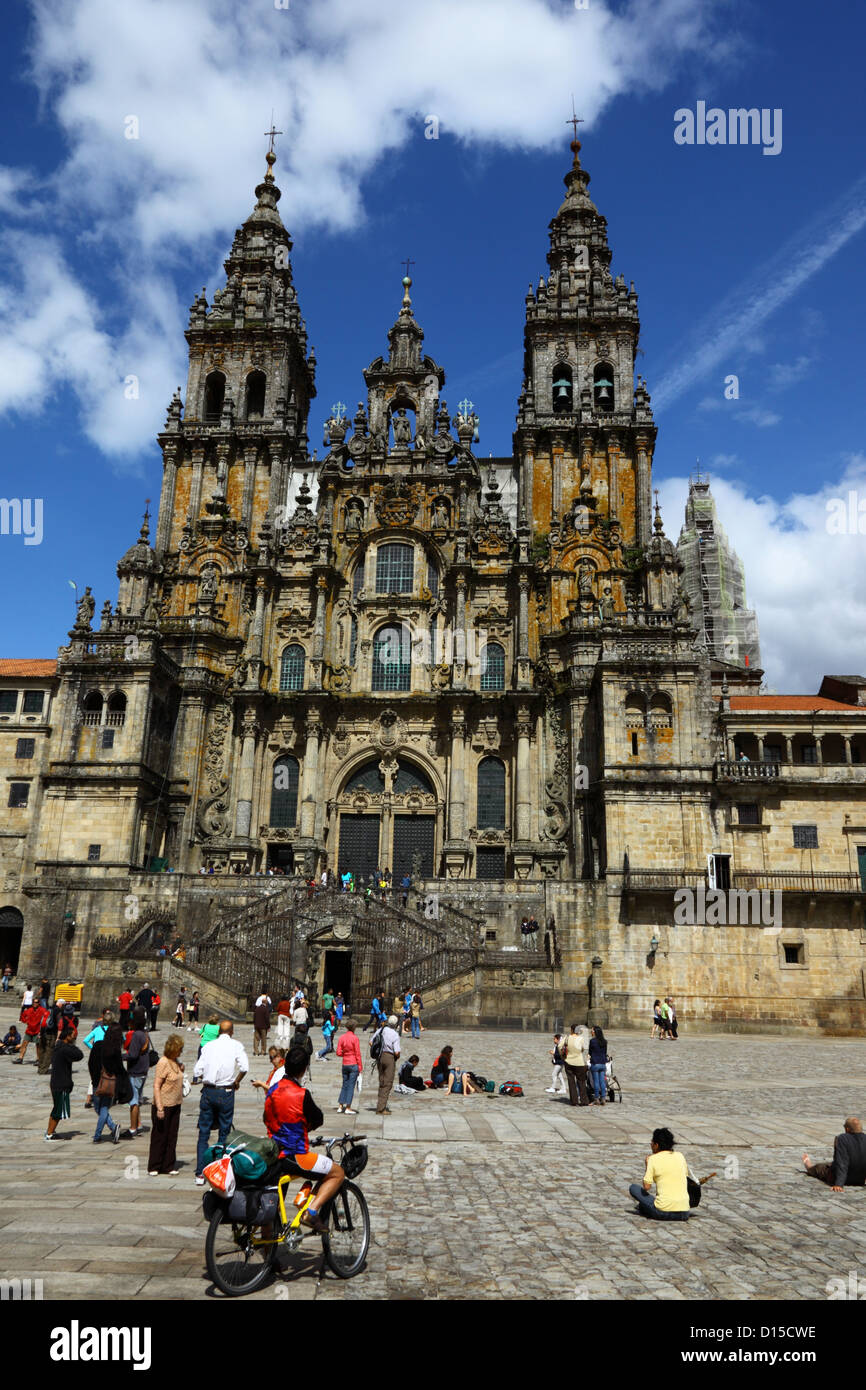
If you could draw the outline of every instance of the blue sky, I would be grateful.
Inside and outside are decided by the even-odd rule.
[[[309,436],[320,447],[322,421],[337,398],[353,409],[363,393],[362,369],[380,352],[399,305],[403,257],[415,260],[413,299],[429,353],[445,367],[448,403],[470,396],[481,418],[479,453],[509,454],[520,377],[524,291],[546,270],[547,224],[561,202],[573,91],[593,197],[607,221],[615,271],[636,282],[643,328],[638,366],[654,399],[659,433],[655,469],[669,535],[679,534],[686,478],[697,462],[712,474],[723,522],[746,565],[750,601],[757,607],[768,683],[776,689],[815,690],[824,670],[861,671],[866,609],[866,535],[827,535],[826,501],[853,491],[866,500],[866,454],[863,443],[863,262],[866,234],[863,55],[866,24],[858,7],[832,0],[817,9],[801,0],[657,0],[576,8],[570,0],[433,0],[413,8],[387,0],[290,0],[289,7],[221,0],[144,0],[132,7],[75,0],[61,7],[38,3],[6,15],[0,134],[0,451],[4,497],[43,498],[43,543],[0,535],[4,656],[54,656],[74,613],[69,579],[115,601],[117,559],[136,538],[145,497],[159,498],[161,463],[154,441],[174,386],[185,381],[184,330],[189,302],[204,283],[213,294],[234,229],[251,210],[274,108],[283,217],[294,239],[294,278],[320,368]],[[782,110],[782,151],[765,156],[760,146],[677,145],[673,113],[697,105]],[[726,375],[738,375],[739,400],[724,399]],[[140,398],[124,399],[126,375],[139,377]],[[439,139],[424,139],[426,116],[439,117]],[[139,118],[139,139],[123,138],[128,115]]]

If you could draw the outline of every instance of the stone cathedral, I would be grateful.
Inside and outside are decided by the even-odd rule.
[[[651,487],[656,432],[647,385],[634,372],[640,330],[636,289],[612,271],[606,221],[593,203],[575,139],[564,200],[550,224],[546,272],[525,295],[524,375],[510,459],[478,457],[479,420],[470,400],[448,406],[445,370],[426,352],[407,277],[386,352],[364,370],[365,395],[354,412],[332,406],[320,461],[309,446],[316,363],[300,308],[270,151],[254,209],[233,240],[223,286],[190,308],[188,383],[167,408],[159,514],[120,561],[118,602],[100,609],[87,589],[58,662],[0,661],[0,756],[17,791],[2,839],[1,951],[19,929],[25,966],[84,976],[120,953],[113,980],[134,969],[139,921],[159,919],[178,935],[231,942],[233,910],[246,922],[271,877],[352,873],[359,885],[387,865],[395,885],[408,873],[424,896],[408,908],[376,970],[412,970],[446,1019],[547,1027],[575,1011],[617,1024],[645,1020],[655,997],[671,993],[694,1023],[852,1028],[866,1024],[863,888],[866,883],[866,677],[826,676],[818,696],[763,695],[754,626],[748,658],[709,611],[705,536],[692,524],[687,565],[665,533]],[[786,910],[779,933],[752,921],[677,928],[671,911],[677,887],[779,889]],[[324,972],[348,981],[335,957],[364,927],[350,913],[293,972],[319,990]],[[216,974],[202,971],[203,988],[226,1005]],[[531,942],[518,929],[527,915],[541,924]],[[35,717],[24,709],[38,687],[46,699]]]

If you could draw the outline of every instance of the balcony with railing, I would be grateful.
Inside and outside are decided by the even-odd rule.
[[[780,869],[730,870],[729,883],[716,885],[735,890],[778,890],[783,892],[858,895],[865,891],[858,871],[811,871]],[[674,866],[650,869],[630,866],[622,871],[622,892],[658,892],[669,894],[681,888],[697,889],[701,887],[708,888],[708,871]],[[608,879],[616,878],[609,870]]]

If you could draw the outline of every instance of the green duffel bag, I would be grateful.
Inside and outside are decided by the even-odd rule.
[[[225,1149],[232,1150],[238,1148],[242,1151],[258,1155],[267,1165],[271,1165],[279,1156],[279,1147],[274,1139],[267,1136],[255,1136],[232,1129],[229,1134],[226,1141]]]

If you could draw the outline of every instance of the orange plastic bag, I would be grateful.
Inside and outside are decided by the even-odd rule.
[[[230,1197],[234,1194],[236,1187],[236,1179],[229,1154],[222,1157],[203,1168],[203,1175],[214,1190],[221,1196]]]

